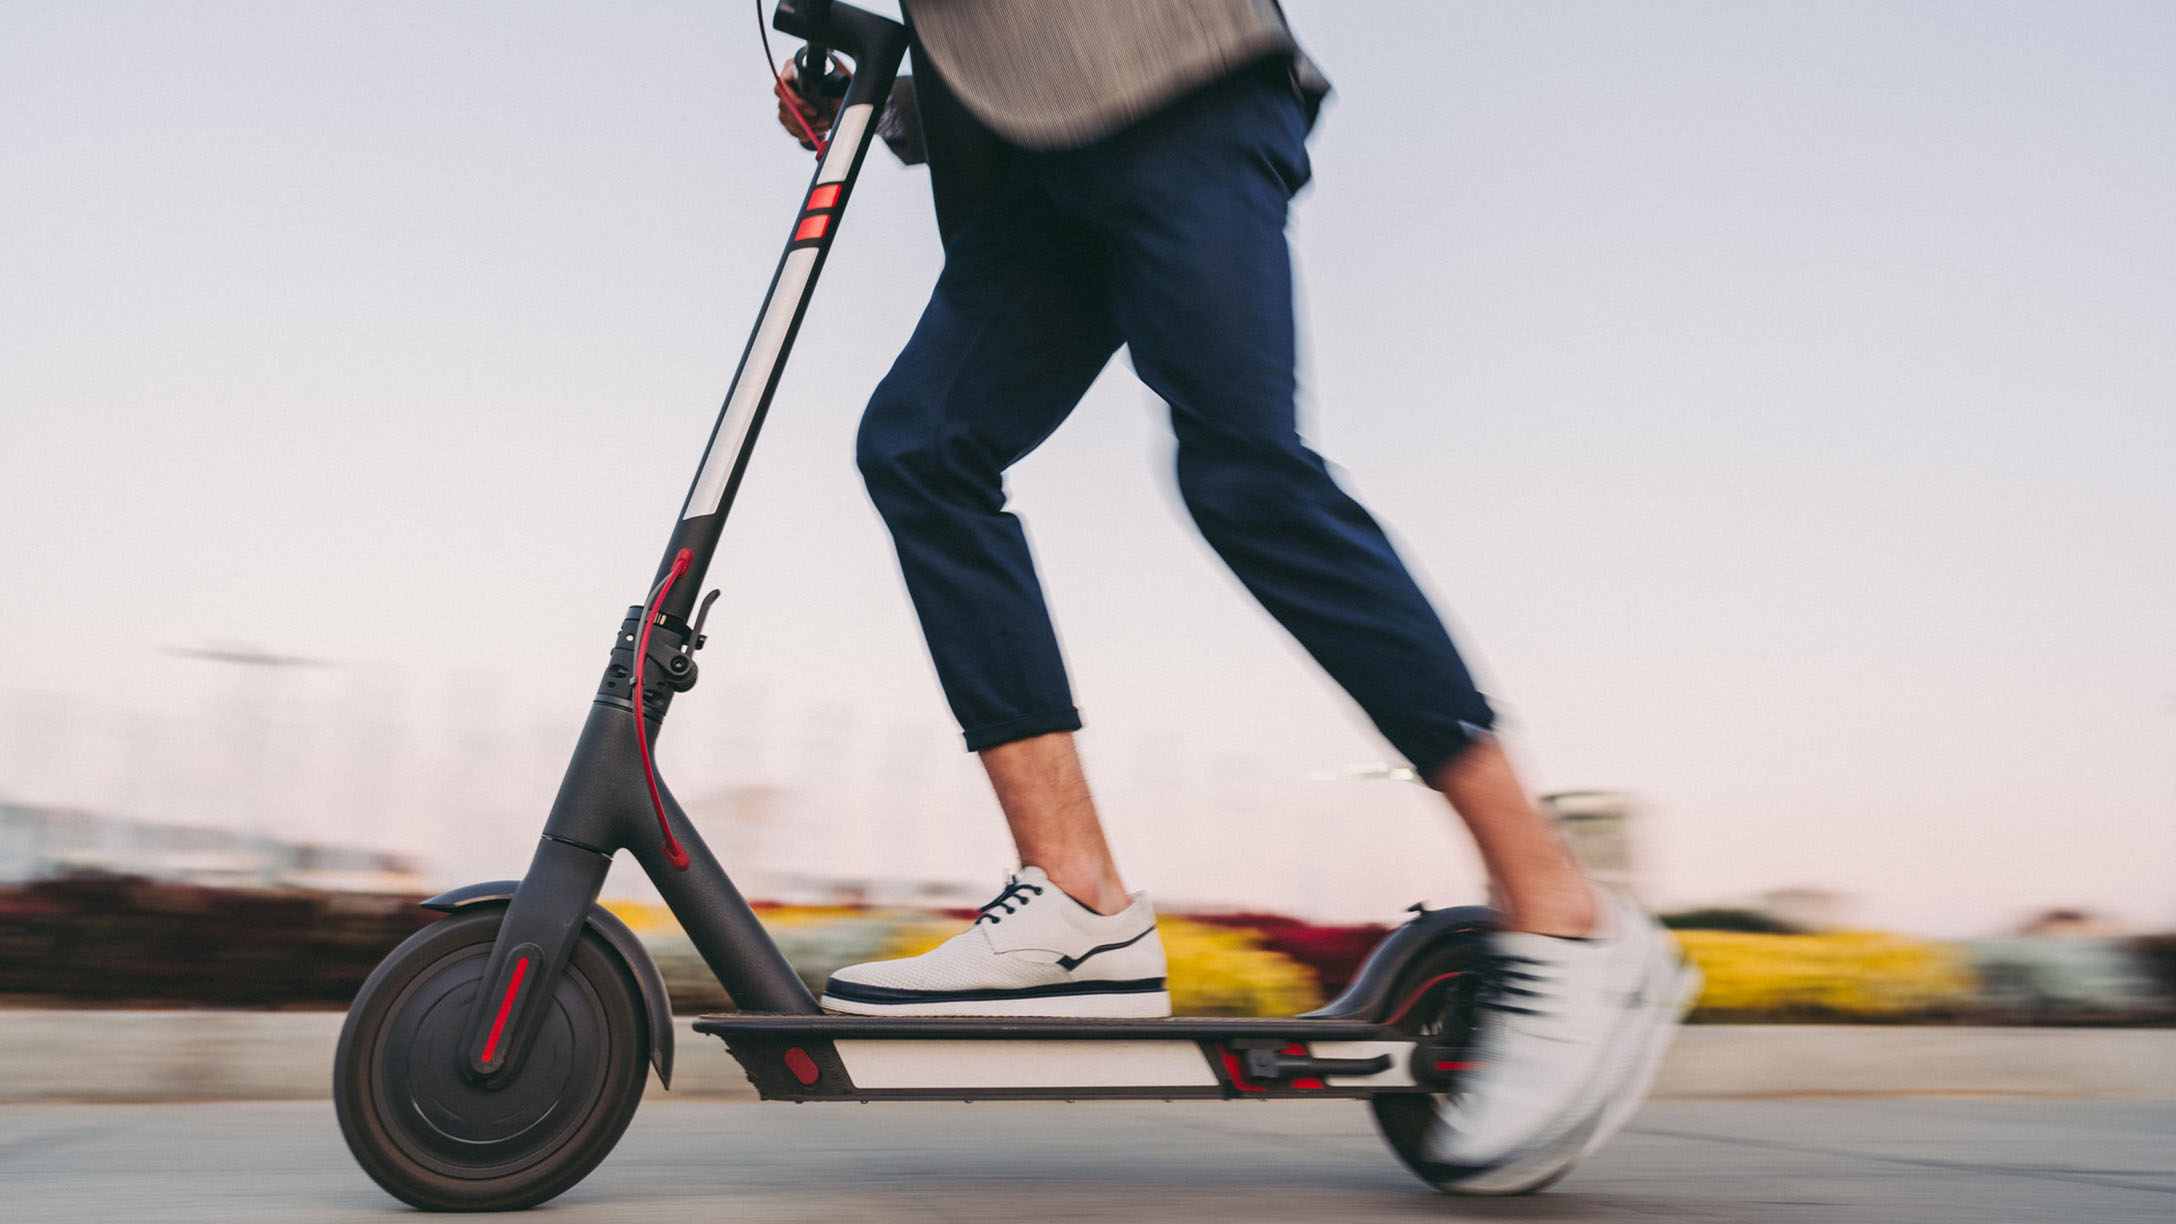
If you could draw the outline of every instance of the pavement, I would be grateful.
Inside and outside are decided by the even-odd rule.
[[[2176,1100],[2176,1029],[1787,1025],[1690,1025],[1681,1030],[1656,1084],[1656,1096],[1755,1097],[1874,1094],[2018,1095]],[[343,1017],[336,1012],[0,1010],[0,1103],[324,1099],[329,1093],[332,1054]],[[674,1084],[668,1095],[651,1079],[652,1100],[698,1096],[753,1097],[742,1071],[715,1040],[692,1033],[678,1020]]]
[[[1362,1107],[1348,1102],[768,1105],[716,1100],[647,1101],[605,1165],[535,1218],[556,1223],[668,1221],[1118,1220],[1189,1221],[1593,1220],[1899,1222],[2166,1221],[2176,1217],[2176,1101],[1903,1098],[1682,1100],[1653,1102],[1620,1139],[1546,1194],[1518,1200],[1447,1200],[1414,1181],[1387,1155]],[[372,1221],[414,1216],[371,1184],[347,1156],[327,1102],[120,1105],[44,1104],[0,1106],[0,1198],[6,1218],[38,1224],[84,1221]]]

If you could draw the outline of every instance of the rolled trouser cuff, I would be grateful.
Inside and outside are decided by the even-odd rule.
[[[966,749],[971,752],[977,752],[1011,742],[1051,733],[1077,731],[1083,726],[1077,708],[1068,706],[1062,710],[1028,715],[966,729],[963,733]]]
[[[1458,720],[1423,737],[1413,737],[1411,742],[1397,745],[1423,783],[1432,783],[1434,775],[1476,743],[1488,741],[1495,737],[1495,719],[1493,711],[1484,710],[1477,718]]]

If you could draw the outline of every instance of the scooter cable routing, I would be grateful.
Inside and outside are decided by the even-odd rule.
[[[687,870],[689,857],[673,833],[662,801],[647,733],[643,697],[643,691],[651,632],[664,600],[677,580],[688,571],[692,558],[691,550],[683,547],[679,550],[646,609],[635,655],[632,684],[633,709],[637,735],[638,748],[650,800],[658,825],[667,858],[676,870]]]
[[[756,0],[755,6],[759,32],[767,69],[772,77],[773,91],[799,128],[817,157],[821,158],[827,150],[828,140],[816,132],[804,113],[805,104],[795,90],[787,83],[769,44],[767,27],[764,20],[763,0]],[[827,68],[838,63],[837,56],[831,56],[827,64]]]

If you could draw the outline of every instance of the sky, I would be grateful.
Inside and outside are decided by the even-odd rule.
[[[1290,229],[1303,300],[1305,428],[1436,595],[1538,788],[1630,791],[1653,896],[1683,904],[1808,883],[1845,891],[1862,920],[1943,933],[1992,930],[2042,905],[2078,904],[2176,926],[2176,652],[2176,74],[2176,8],[2160,3],[1290,3],[1291,20],[1335,84]],[[642,595],[806,182],[808,157],[774,129],[751,11],[741,4],[12,4],[0,22],[0,795],[422,848],[455,879],[522,863],[622,609]],[[1176,503],[1165,414],[1119,359],[1057,436],[1013,472],[1088,725],[1081,742],[1130,879],[1163,897],[1380,918],[1419,896],[1470,900],[1479,883],[1457,830],[1419,787],[1343,777],[1389,750],[1215,561]],[[701,689],[677,703],[660,759],[682,795],[758,785],[800,797],[795,855],[855,871],[996,879],[1008,861],[995,811],[941,701],[883,532],[850,462],[856,413],[909,330],[940,264],[924,173],[871,156],[711,574],[722,591]],[[172,651],[227,642],[309,657],[324,666],[248,675]]]

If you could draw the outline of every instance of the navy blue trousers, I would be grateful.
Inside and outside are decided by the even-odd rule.
[[[1293,289],[1284,225],[1290,199],[1310,175],[1305,143],[1311,117],[1278,71],[1246,71],[1089,147],[1051,152],[1010,151],[994,185],[948,233],[945,269],[911,339],[869,403],[859,432],[857,461],[893,539],[941,684],[972,751],[1081,725],[1021,523],[1005,509],[1004,472],[1056,430],[1121,344],[1128,348],[1137,375],[1170,405],[1181,497],[1208,542],[1246,587],[1352,697],[1415,768],[1433,770],[1494,721],[1445,629],[1374,520],[1339,486],[1296,430]]]

